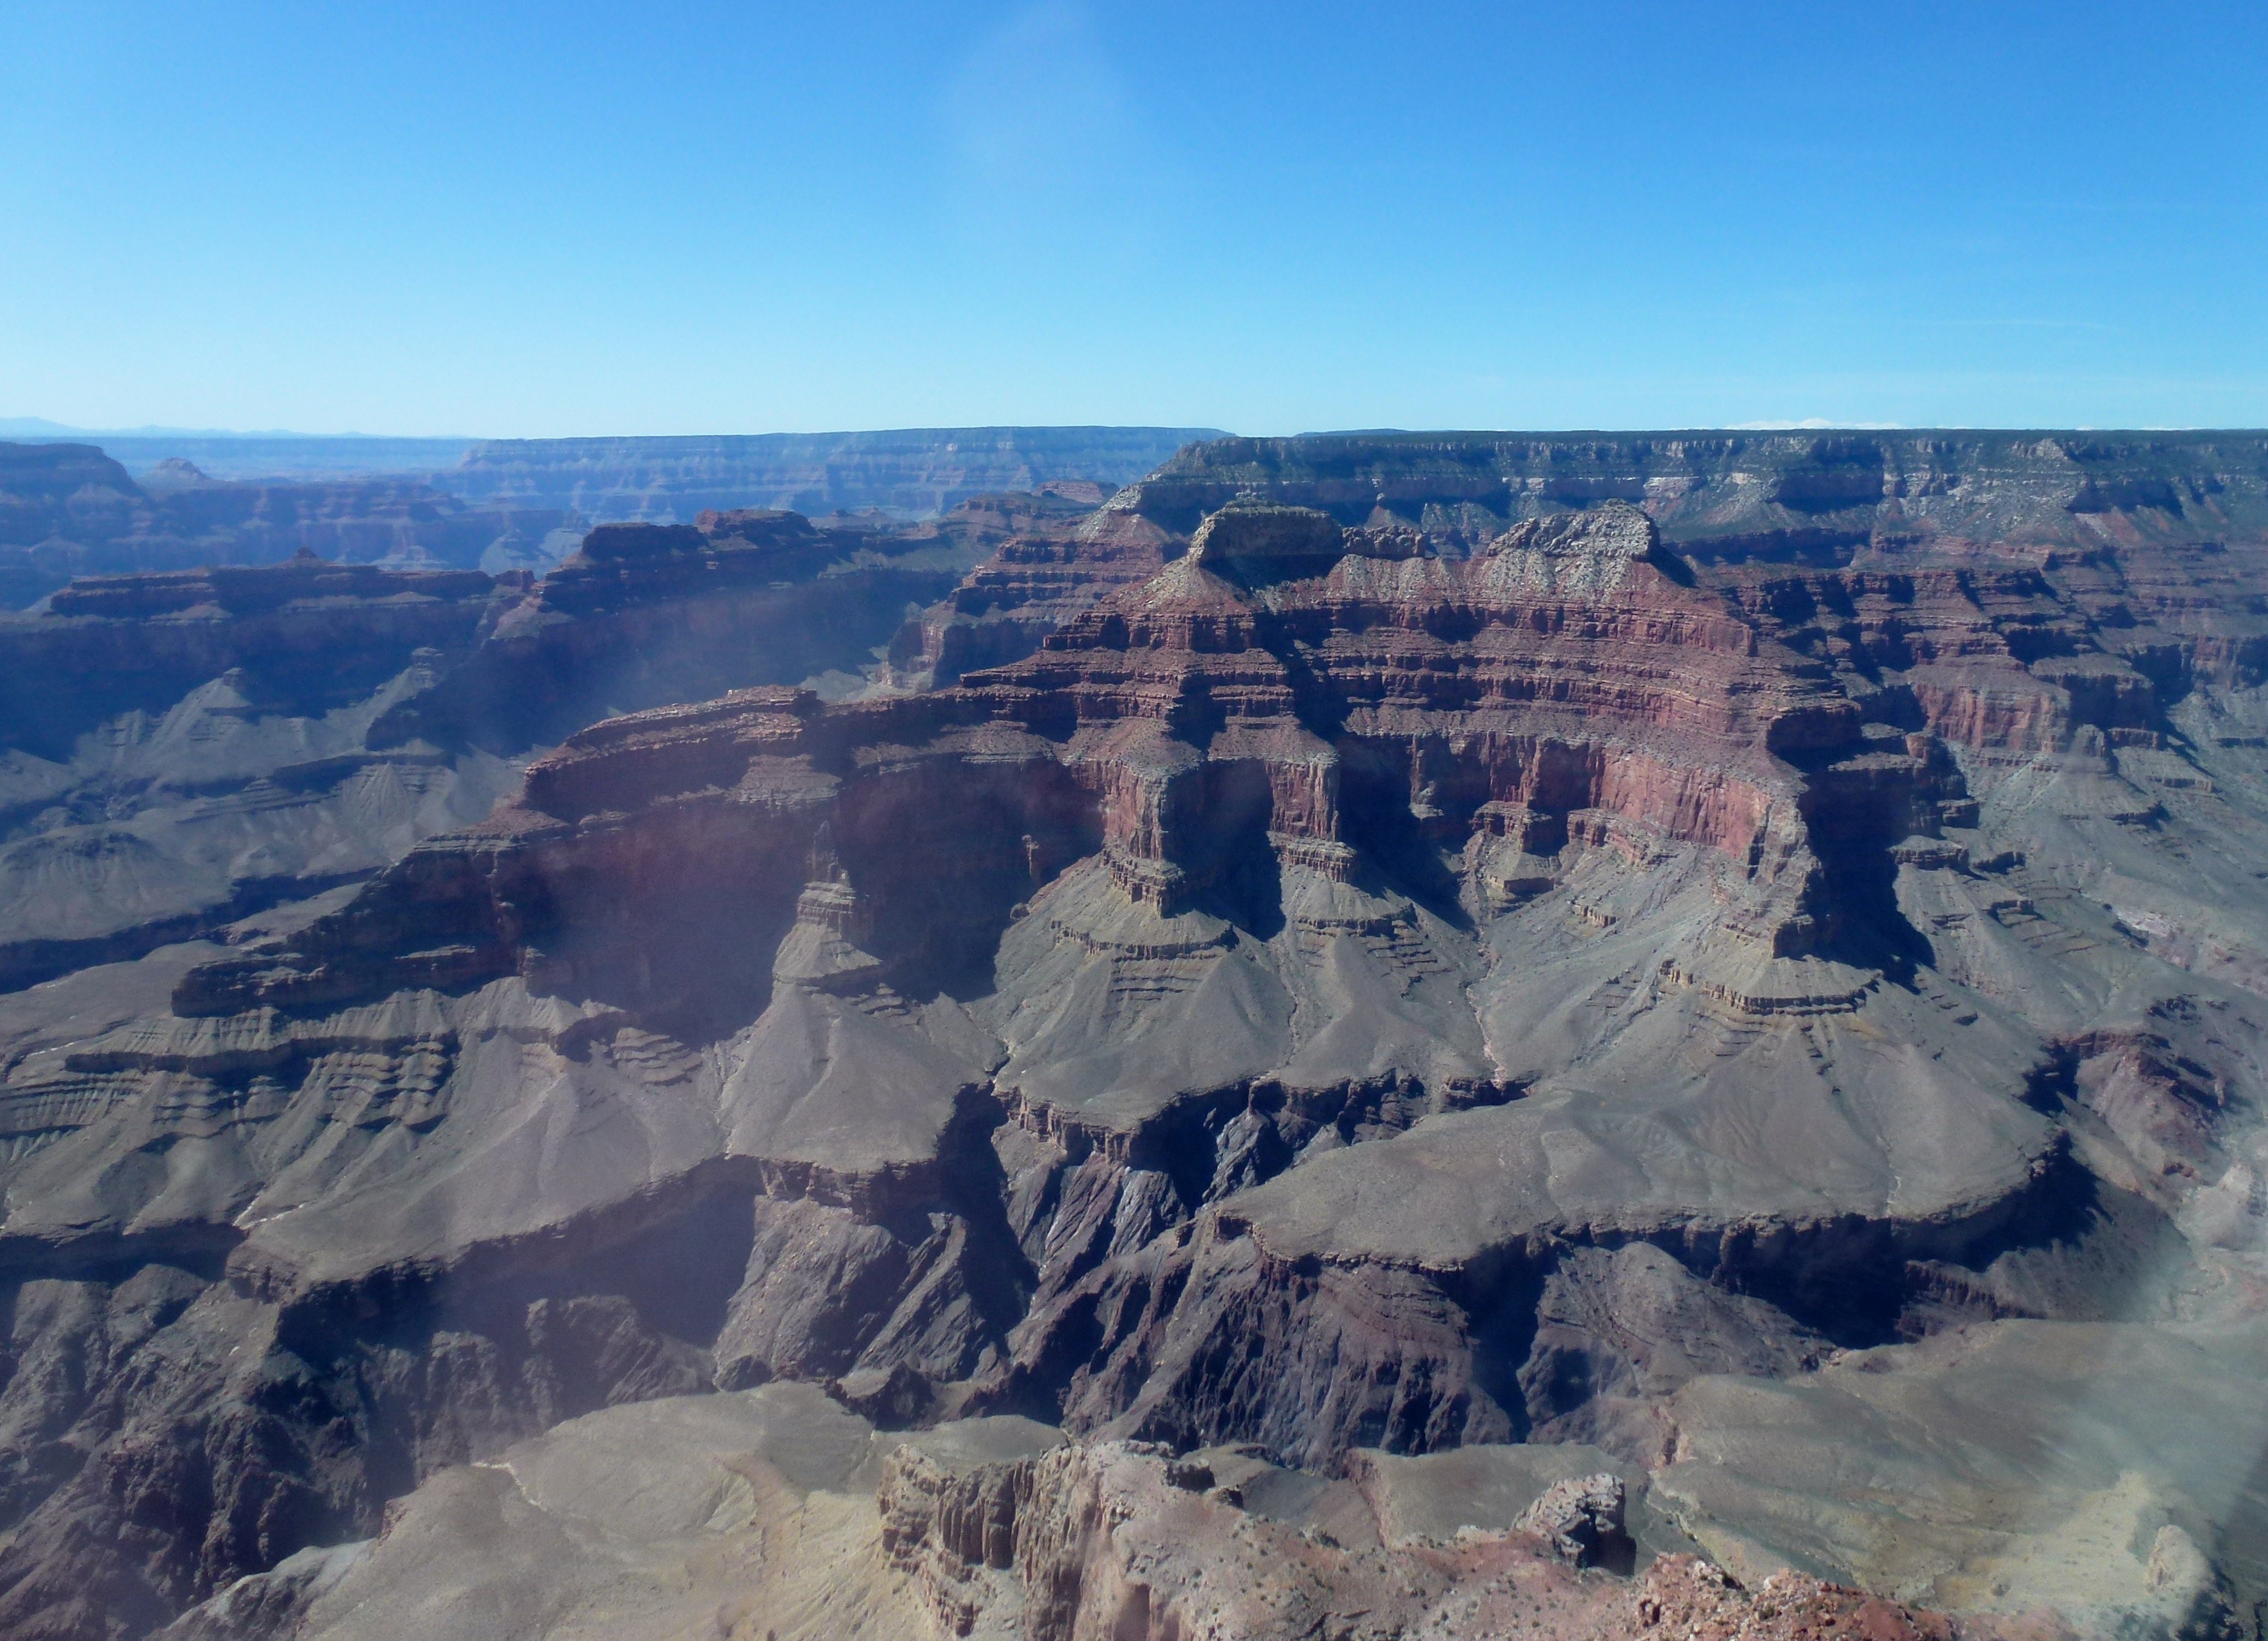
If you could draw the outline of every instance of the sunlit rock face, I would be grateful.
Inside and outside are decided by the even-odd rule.
[[[485,820],[421,841],[363,887],[209,945],[75,975],[12,1020],[5,1246],[25,1274],[21,1359],[145,1363],[129,1392],[62,1402],[20,1370],[0,1402],[74,1432],[74,1464],[23,1471],[0,1575],[26,1623],[92,1586],[112,1609],[167,1615],[298,1550],[368,1537],[384,1499],[602,1407],[812,1386],[887,1424],[1018,1419],[1090,1444],[1001,1473],[951,1511],[1065,1521],[1165,1455],[1238,1454],[1288,1488],[1381,1489],[1418,1455],[1497,1453],[1523,1477],[1563,1447],[1623,1478],[1656,1549],[1696,1549],[1752,1582],[1791,1559],[1908,1601],[2008,1614],[2052,1605],[2087,1633],[2215,1622],[2257,1597],[2264,1566],[2241,1398],[2181,1395],[2133,1433],[2072,1366],[2089,1351],[2205,1387],[2260,1344],[2267,709],[2260,694],[2268,556],[2240,482],[2154,477],[2156,459],[1954,453],[1930,490],[1887,435],[1872,457],[1788,452],[1761,501],[1737,451],[1707,470],[1756,526],[1696,546],[1699,484],[1565,474],[1513,499],[1498,445],[1204,447],[1094,512],[1013,503],[853,693],[774,683],[608,717],[569,734]],[[577,624],[817,562],[816,589],[873,567],[792,515],[750,514],[593,542],[487,629],[496,677],[577,679]],[[870,1576],[944,1615],[1038,1598],[958,1537],[942,1561],[896,1529]],[[1830,1439],[1846,1428],[1927,1527],[1899,1534],[1847,1503]],[[960,1494],[903,1461],[879,1508],[918,1516]],[[936,688],[948,643],[1023,652]],[[1477,1469],[1413,1512],[1454,1534]],[[1902,534],[1882,521],[1897,498],[1955,497]],[[1070,1560],[1123,1583],[1123,1547],[1099,1539]],[[2014,1496],[1992,1476],[2061,1441]],[[2073,1586],[2068,1544],[2118,1542]],[[1575,1537],[1597,1489],[1553,1505]],[[172,1500],[162,1529],[115,1501]]]

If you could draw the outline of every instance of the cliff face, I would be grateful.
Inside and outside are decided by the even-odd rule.
[[[1328,511],[1345,524],[1397,522],[1463,539],[1486,539],[1511,520],[1618,500],[1646,508],[1668,539],[1696,556],[1833,563],[1861,545],[1927,542],[1940,546],[2095,544],[2106,540],[2196,540],[2257,534],[2268,523],[2268,439],[2257,433],[2001,433],[1944,430],[1847,433],[1405,434],[1218,440],[1181,451],[1119,504],[1186,533],[1204,513],[1252,491]]]
[[[67,1436],[68,1461],[18,1440],[0,1611],[27,1633],[88,1634],[70,1601],[166,1615],[296,1551],[367,1535],[383,1501],[603,1406],[806,1382],[889,1420],[1036,1420],[1097,1444],[961,1479],[903,1464],[885,1495],[890,1556],[949,1628],[992,1610],[1059,1614],[1058,1633],[1184,1633],[1224,1618],[1176,1549],[1192,1490],[1136,1442],[1248,1462],[1253,1490],[1388,1489],[1399,1465],[1496,1453],[1522,1475],[1571,1443],[1623,1476],[1644,1511],[1750,1581],[1790,1560],[1982,1613],[2054,1604],[2087,1634],[2210,1628],[2268,1593],[2257,1409],[2227,1389],[2261,1342],[2268,895],[2256,874],[2268,787],[2259,637],[2268,557],[2229,478],[2213,503],[2054,505],[2055,539],[1887,529],[1815,553],[1780,516],[1702,551],[1616,496],[1479,515],[1320,509],[1296,473],[1179,523],[1148,482],[1086,520],[1023,503],[887,541],[768,513],[597,535],[559,576],[500,594],[479,646],[528,679],[578,677],[579,638],[650,609],[828,586],[930,556],[959,585],[909,639],[1031,610],[1030,652],[937,688],[836,701],[784,681],[606,718],[534,760],[517,798],[476,825],[420,843],[350,897],[63,986],[8,1019],[4,1257],[28,1291],[0,1415]],[[1851,1453],[1896,1478],[1898,1519],[1851,1503]],[[1085,1530],[1113,1489],[1162,1536]],[[114,1394],[63,1394],[85,1362]]]
[[[1460,556],[1524,519],[1544,519],[1612,500],[1643,507],[1677,555],[1707,564],[1847,569],[1863,561],[1894,569],[1926,557],[1941,570],[1965,558],[2073,567],[2095,552],[2152,548],[2121,563],[2128,595],[2162,577],[2168,595],[2232,619],[2247,612],[2205,590],[2217,578],[2203,559],[2226,540],[2257,540],[2268,526],[2268,445],[2249,435],[2016,435],[1943,432],[1821,436],[1716,433],[1603,435],[1373,435],[1216,440],[1188,446],[1071,531],[1016,541],[898,637],[890,658],[895,680],[921,687],[954,682],[967,669],[1021,659],[1046,633],[1108,591],[1145,579],[1181,551],[1203,515],[1243,496],[1326,510],[1337,521]]]
[[[951,685],[969,671],[1018,661],[1035,650],[1045,637],[1107,592],[1149,579],[1184,544],[1138,514],[1093,511],[1052,497],[1055,504],[1035,511],[991,556],[976,567],[948,595],[902,627],[891,644],[882,677],[893,688],[921,689]]]
[[[329,563],[304,552],[288,563],[83,579],[54,594],[41,614],[0,617],[1,899],[10,927],[0,945],[0,984],[20,985],[215,929],[263,907],[376,871],[422,836],[478,820],[511,788],[527,754],[613,710],[703,697],[736,686],[825,675],[850,683],[909,607],[936,597],[1016,526],[998,510],[916,526],[842,525],[821,530],[794,514],[712,514],[701,530],[617,526],[592,533],[583,551],[547,578]]]
[[[210,481],[193,467],[156,474],[148,490],[134,482],[123,467],[92,446],[0,445],[0,604],[22,608],[76,577],[137,571],[170,571],[217,564],[256,566],[275,563],[305,550],[327,558],[371,563],[383,559],[470,568],[499,544],[541,539],[565,521],[557,511],[472,508],[424,483],[400,477],[285,482]]]
[[[43,614],[0,618],[0,744],[59,758],[92,725],[126,711],[161,712],[200,684],[237,672],[254,690],[317,708],[342,705],[401,672],[421,649],[462,656],[473,647],[498,588],[482,571],[390,572],[365,565],[335,564],[307,553],[277,568],[226,568],[81,580],[53,595]]]
[[[838,688],[863,688],[861,673],[913,607],[938,599],[1012,528],[961,516],[907,526],[876,519],[815,526],[800,514],[747,509],[702,513],[696,526],[611,525],[591,531],[579,549],[496,621],[478,653],[440,688],[405,704],[375,729],[380,740],[417,739],[514,751],[556,742],[575,728],[615,711],[703,698],[731,688],[830,674]]]
[[[436,482],[474,503],[571,508],[593,519],[685,522],[703,510],[756,506],[819,514],[874,509],[909,518],[941,514],[977,496],[1009,491],[1031,492],[1057,482],[1094,484],[1105,494],[1149,472],[1188,441],[1209,436],[1210,429],[1093,428],[984,428],[685,438],[494,440],[475,445]]]

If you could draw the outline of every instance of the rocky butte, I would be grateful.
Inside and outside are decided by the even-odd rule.
[[[406,837],[372,876],[0,998],[10,1378],[0,1392],[0,1629],[34,1637],[430,1634],[1184,1636],[2251,1636],[2268,1591],[2268,1133],[2260,1111],[2268,980],[2268,440],[2254,435],[1373,436],[1197,445],[1106,502],[995,497],[920,535],[850,540],[777,512],[588,540],[576,561],[526,586],[420,590],[456,655],[361,721],[362,747],[504,747],[515,779],[483,818]],[[685,644],[754,630],[771,677],[684,667]],[[939,577],[890,609],[859,579],[903,562]],[[869,646],[864,662],[799,642],[841,619]],[[62,621],[158,594],[73,590]]]

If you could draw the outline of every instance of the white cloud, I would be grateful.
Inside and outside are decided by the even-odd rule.
[[[1899,429],[1906,425],[1899,423],[1845,421],[1818,417],[1810,417],[1799,420],[1758,420],[1729,424],[1727,430],[1890,430]]]
[[[1019,11],[975,45],[947,82],[942,108],[951,212],[970,237],[1024,239],[1101,233],[1114,239],[1153,195],[1156,164],[1127,83],[1115,65],[1088,8],[1072,0],[1042,0]]]

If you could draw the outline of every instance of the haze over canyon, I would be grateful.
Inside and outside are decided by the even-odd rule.
[[[1533,1637],[2256,1637],[2268,1585],[2268,435],[2254,432],[1715,431],[1225,436],[1200,428],[998,428],[752,438],[439,441],[382,473],[187,445],[0,444],[0,1634],[31,1638],[983,1636],[1042,1641]]]

